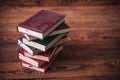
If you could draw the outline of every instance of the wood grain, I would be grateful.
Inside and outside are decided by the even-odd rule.
[[[20,7],[29,6],[29,7],[36,6],[76,6],[91,5],[119,5],[120,3],[120,1],[118,0],[28,0],[30,1],[26,0],[1,0],[0,2],[0,6],[22,6]]]
[[[41,4],[37,5],[36,5],[35,1],[30,0],[30,2],[25,0],[20,1],[14,1],[18,4],[13,4],[12,1],[5,0],[7,1],[2,1],[3,5],[1,5],[0,10],[0,75],[1,79],[20,79],[39,80],[43,79],[60,80],[76,80],[74,79],[81,80],[119,80],[120,78],[120,25],[120,7],[111,5],[112,6],[82,6],[74,5],[78,3],[76,2],[78,1],[74,2],[76,0],[71,0],[71,4],[68,0],[67,5],[69,2],[69,5],[73,5],[72,7],[70,6],[60,6],[64,4],[57,5],[59,4],[54,4],[46,0],[46,2],[42,0]],[[44,9],[64,14],[66,15],[66,19],[65,17],[66,22],[70,27],[70,31],[67,38],[67,42],[65,46],[64,45],[64,49],[60,54],[56,61],[51,67],[47,73],[43,74],[39,72],[22,67],[21,66],[18,57],[17,53],[15,53],[15,51],[17,44],[17,38],[22,35],[21,33],[17,32],[17,28],[16,30],[18,24],[34,14],[38,11]],[[93,1],[93,4],[95,0],[85,0],[89,2]],[[43,2],[44,2],[44,6],[40,6]],[[78,4],[83,1],[79,0]],[[50,7],[46,5],[50,5],[51,3],[51,7]],[[106,0],[106,3],[110,1]],[[116,0],[111,0],[114,1]]]
[[[92,76],[92,77],[96,76],[97,77],[104,76],[108,77],[111,76],[116,77],[120,76],[120,59],[97,59],[95,60],[79,60],[75,61],[77,60],[65,61],[57,61],[50,67],[49,72],[48,72],[44,74],[40,73],[36,71],[32,70],[22,67],[21,68],[20,62],[14,62],[4,63],[0,63],[0,71],[1,79],[23,79],[40,78],[51,78],[49,79],[53,78],[56,79],[54,78],[59,78],[64,79],[69,77],[70,78],[75,78],[75,77],[77,78],[85,76],[87,77]],[[85,80],[84,78],[83,80]]]
[[[105,58],[120,57],[119,53],[120,51],[120,34],[119,36],[120,32],[120,17],[119,19],[120,14],[119,7],[117,6],[96,6],[98,7],[91,6],[87,6],[85,7],[82,6],[78,7],[34,7],[23,7],[25,8],[19,7],[1,7],[0,10],[1,10],[0,17],[1,15],[0,24],[0,40],[1,48],[0,52],[2,53],[0,61],[18,61],[17,56],[14,52],[17,45],[17,38],[23,34],[17,32],[17,24],[23,21],[32,15],[36,12],[42,9],[46,9],[52,11],[65,14],[66,16],[65,21],[66,19],[66,23],[70,26],[70,32],[68,35],[67,42],[68,42],[65,47],[64,52],[61,53],[61,55],[60,59],[81,59],[79,58],[85,59],[89,59],[89,58],[93,59],[98,58],[102,58],[102,56]],[[15,56],[11,59],[8,58],[8,54],[12,54],[9,56]],[[4,49],[6,48],[9,48],[9,50]],[[15,15],[10,15],[13,14]]]

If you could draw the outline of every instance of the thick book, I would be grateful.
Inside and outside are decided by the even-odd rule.
[[[34,66],[28,63],[29,62],[22,61],[22,66],[27,68],[35,70],[41,72],[45,73],[49,68],[50,66],[55,60],[58,55],[55,55],[51,60],[50,62],[46,62],[46,63],[39,67]]]
[[[29,52],[24,51],[24,56],[37,59],[43,60],[49,62],[53,57],[54,56],[58,54],[63,48],[63,45],[59,45],[61,46],[58,46],[49,50],[45,52],[39,53],[41,54],[33,55],[33,56],[28,53]]]
[[[57,35],[49,37],[48,37],[43,40],[40,40],[38,39],[30,41],[25,38],[23,38],[23,43],[38,49],[44,52],[51,48],[53,45],[63,37],[66,36],[66,33]]]
[[[53,32],[52,32],[47,36],[59,35],[57,34],[68,33],[69,32],[69,28],[67,24],[63,23],[61,25],[56,28]],[[27,38],[26,39],[30,40],[34,40],[38,38],[25,34],[23,35]]]
[[[42,53],[42,51],[31,46],[29,46],[23,43],[22,38],[24,37],[19,37],[18,40],[18,45],[20,45],[20,47],[24,49],[26,51],[31,55],[35,55],[39,53]],[[66,36],[62,38],[55,43],[51,48],[55,47],[62,44],[66,42]]]
[[[65,44],[66,42],[66,37],[68,36],[65,36],[63,37],[54,44],[51,48],[54,47],[58,46],[62,44]]]
[[[22,40],[23,37],[19,37],[21,38],[18,38],[18,43],[20,47],[21,47],[28,52],[29,52],[29,54],[33,55],[43,52],[31,46],[24,44]]]
[[[38,38],[42,40],[57,27],[62,23],[64,22],[64,19],[65,15],[56,13],[54,12],[49,11],[45,10],[42,10],[40,11],[34,15],[18,25],[18,31],[24,33]]]
[[[57,34],[68,33],[69,31],[69,26],[65,23],[62,24],[58,27],[52,32],[47,36],[59,35]]]
[[[46,63],[47,62],[39,59],[37,59],[24,56],[24,50],[22,50],[18,53],[19,55],[19,59],[23,61],[28,62],[28,63],[37,67],[39,67]]]

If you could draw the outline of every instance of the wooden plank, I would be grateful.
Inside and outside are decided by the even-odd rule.
[[[114,35],[108,35],[104,36],[99,35],[95,36],[93,34],[93,38],[91,38],[85,39],[83,36],[77,35],[76,36],[77,32],[74,37],[71,37],[75,34],[69,34],[67,40],[68,44],[82,45],[83,46],[88,47],[86,46],[90,47],[94,46],[92,47],[103,48],[107,48],[107,47],[111,48],[115,48],[116,47],[114,46],[119,47],[118,44],[119,46],[119,35],[118,34]],[[22,34],[17,32],[1,32],[0,35],[1,36],[0,39],[0,43],[5,45],[10,44],[16,44],[17,42],[17,38],[20,36],[22,36]],[[100,37],[104,39],[100,39],[99,38],[100,36],[102,36]],[[87,38],[89,36],[88,34]],[[104,33],[103,35],[105,35]]]
[[[29,6],[29,7],[32,6],[72,6],[87,5],[119,5],[120,4],[119,0],[28,0],[30,1],[26,0],[4,0],[0,1],[0,4],[1,2],[0,6],[22,6],[20,7]]]
[[[95,77],[91,76],[89,77],[81,77],[69,78],[47,78],[45,79],[54,80],[119,80],[119,77],[117,76],[106,76],[108,77],[103,76]],[[40,79],[35,79],[38,80],[42,80]]]
[[[49,80],[119,80],[119,76],[108,76],[106,77],[106,76],[99,76],[99,77],[98,76],[97,77],[96,76],[94,77],[94,76],[89,76],[89,77],[72,77],[72,78],[45,78],[45,79],[49,79]],[[36,79],[36,80],[41,80],[42,78],[39,79]],[[44,79],[44,78],[43,79]],[[31,80],[31,79],[30,80]]]
[[[77,59],[75,60],[84,59],[95,59],[100,58],[98,59],[110,58],[108,59],[113,58],[119,58],[120,56],[120,49],[119,44],[111,44],[111,42],[108,44],[104,44],[108,42],[101,42],[103,43],[99,42],[97,42],[99,43],[95,42],[94,43],[88,42],[74,41],[72,42],[68,42],[65,46],[63,51],[61,52],[59,57],[58,58],[58,59],[63,60],[63,59],[66,60]],[[6,42],[1,41],[0,50],[0,54],[1,54],[0,58],[0,62],[6,62],[19,61],[17,53],[15,53],[16,48],[17,46],[17,42],[15,41],[16,42],[11,41],[11,42],[6,41]]]
[[[42,79],[61,80],[61,79],[66,80],[75,79],[90,80],[119,80],[120,78],[120,73],[119,75],[120,69],[120,41],[120,23],[119,17],[120,15],[120,11],[118,6],[86,6],[88,7],[81,6],[77,6],[77,5],[73,7],[67,6],[61,6],[53,7],[41,7],[43,6],[35,7],[10,7],[8,2],[6,1],[7,2],[5,6],[9,6],[7,7],[0,7],[0,18],[1,16],[0,23],[0,79],[25,79],[34,80],[34,79],[38,80]],[[70,27],[70,33],[68,34],[67,43],[54,64],[53,64],[48,72],[44,74],[42,74],[39,72],[25,68],[21,67],[18,57],[17,53],[15,53],[15,51],[17,43],[17,38],[23,35],[16,30],[17,24],[23,21],[41,9],[45,9],[61,13],[66,14],[66,22]],[[18,4],[12,4],[12,6],[21,6],[21,2],[23,3],[23,2],[27,0],[22,0],[24,1],[18,2],[20,1],[14,1]],[[28,2],[22,5],[36,5],[36,3],[34,4],[30,2],[26,1]],[[70,5],[74,5],[77,3],[75,3],[70,0],[71,1]],[[44,3],[51,4],[52,6],[55,4],[47,2]],[[89,1],[93,1],[91,0],[86,0]],[[78,1],[79,2],[83,0]],[[107,3],[108,0],[106,0]]]
[[[4,8],[5,7],[0,8],[1,13],[0,14],[1,17],[0,22],[0,31],[16,31],[16,28],[18,24],[19,23],[23,21],[29,17],[31,16],[38,11],[42,9],[45,9],[57,12],[62,13],[66,15],[67,15],[65,19],[66,19],[66,23],[70,26],[71,30],[76,29],[76,28],[80,30],[107,30],[116,29],[114,28],[119,29],[119,17],[120,11],[119,12],[118,7],[105,7],[101,6],[101,7],[72,7],[74,8],[66,7],[31,7],[33,8],[25,7],[24,8],[18,7],[10,7],[12,8],[8,7]],[[8,24],[10,28],[11,27],[12,28],[8,29]],[[15,15],[10,15],[10,14],[14,14]],[[73,19],[74,17],[75,19],[75,20]],[[75,14],[77,15],[74,15]]]
[[[0,61],[4,62],[7,61],[19,61],[17,58],[17,54],[14,53],[14,52],[16,48],[17,41],[17,37],[21,36],[22,34],[17,32],[16,30],[17,24],[34,14],[36,12],[42,9],[45,9],[57,12],[62,13],[67,15],[66,19],[66,23],[70,26],[70,32],[67,39],[68,43],[66,44],[64,52],[61,53],[60,59],[83,59],[87,59],[106,58],[110,58],[114,57],[118,58],[119,56],[120,42],[120,27],[119,29],[120,23],[119,18],[120,14],[119,7],[115,6],[91,6],[83,7],[77,6],[72,8],[70,7],[23,7],[25,8],[17,7],[1,7],[0,10],[1,11],[0,16],[1,16],[0,23],[0,53],[2,54],[0,58],[1,58]],[[10,59],[9,56],[10,56],[14,57]],[[75,18],[76,20],[72,19]],[[13,14],[15,15],[10,15]]]
[[[69,32],[68,36],[68,40],[78,40],[83,41],[81,40],[86,41],[115,41],[113,40],[119,41],[120,39],[120,35],[119,37],[120,31],[118,30],[94,30],[96,31],[92,30],[79,30],[81,29],[77,30],[78,29],[74,30],[71,30],[71,32]],[[5,32],[0,32],[0,36],[1,36],[0,40],[6,40],[4,41],[9,40],[7,41],[11,40],[15,40],[18,38],[16,37],[22,36],[22,34],[17,32],[13,32],[3,31]],[[5,37],[8,36],[10,37]]]
[[[78,60],[60,61],[56,61],[51,67],[47,73],[43,74],[42,74],[39,72],[32,70],[22,67],[21,68],[20,62],[1,63],[0,64],[0,71],[1,79],[22,79],[39,78],[70,78],[70,77],[74,78],[86,76],[86,77],[93,76],[107,76],[105,77],[110,76],[116,76],[114,77],[120,76],[119,71],[120,73],[120,59],[100,59],[92,60],[88,59],[90,60]]]

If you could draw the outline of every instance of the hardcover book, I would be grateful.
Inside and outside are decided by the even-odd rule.
[[[29,54],[33,55],[43,52],[31,46],[29,46],[23,43],[22,38],[24,37],[20,37],[19,39],[18,37],[18,43],[20,46],[21,47],[28,52],[29,52]]]
[[[42,51],[31,46],[29,46],[23,43],[22,38],[23,40],[23,37],[19,37],[21,38],[18,38],[18,43],[20,46],[22,48],[26,51],[31,55],[35,55],[39,53],[42,53]],[[52,48],[62,44],[66,42],[66,36],[64,37],[59,40],[52,46],[50,47]]]
[[[28,63],[24,61],[22,61],[21,65],[24,67],[35,70],[41,72],[45,73],[48,67],[48,65],[47,64],[40,67],[39,68]]]
[[[19,24],[18,27],[18,31],[24,33],[38,38],[42,40],[57,27],[62,23],[64,22],[64,19],[65,15],[60,14],[44,10],[42,10],[40,11],[25,21]]]
[[[69,28],[67,24],[63,23],[61,25],[57,27],[54,31],[49,34],[48,36],[52,36],[60,34],[69,32]],[[38,39],[38,38],[25,34],[23,35],[27,38],[25,39],[32,40]]]
[[[46,61],[45,61],[38,59],[28,57],[24,56],[24,50],[22,50],[18,53],[19,55],[19,59],[28,63],[37,67],[39,67],[43,65]]]
[[[43,72],[43,73],[47,71],[52,63],[53,63],[58,55],[55,55],[51,60],[50,62],[46,62],[46,63],[39,67],[34,66],[28,63],[29,62],[22,61],[22,66],[27,68],[32,69],[38,71]]]
[[[63,37],[67,34],[65,33],[63,34],[56,35],[54,36],[48,37],[43,40],[40,40],[38,39],[30,41],[25,38],[23,38],[23,43],[38,49],[44,52],[51,48],[53,45]]]
[[[66,36],[63,37],[55,43],[52,47],[56,47],[57,46],[65,43],[66,41]]]
[[[48,36],[59,35],[57,34],[68,33],[69,31],[69,27],[66,23],[62,23],[61,25],[57,27],[54,31],[49,34]]]
[[[50,58],[54,58],[52,57],[56,55],[63,49],[63,46],[58,46],[56,47],[51,49],[45,52],[39,53],[41,54],[33,55],[33,56],[28,53],[25,51],[24,52],[24,56],[37,59],[43,60],[48,62],[52,59]]]

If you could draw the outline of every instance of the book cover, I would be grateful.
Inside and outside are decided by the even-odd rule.
[[[39,59],[37,59],[24,56],[24,50],[22,50],[18,53],[19,55],[19,59],[28,63],[37,67],[39,67],[43,65],[43,64],[47,62]]]
[[[48,50],[48,51],[40,53],[41,54],[33,55],[33,56],[26,52],[25,50],[24,55],[24,56],[37,59],[43,60],[49,62],[53,56],[58,54],[63,48],[63,46],[61,45],[59,46],[58,46],[54,48]]]
[[[59,35],[57,34],[68,33],[69,31],[69,27],[66,23],[62,23],[61,25],[57,27],[54,31],[49,34],[48,36]]]
[[[55,55],[51,60],[50,62],[46,62],[46,63],[39,67],[34,66],[28,63],[29,62],[22,61],[22,66],[27,68],[31,69],[45,73],[49,68],[50,66],[55,60],[58,55]]]
[[[24,67],[35,70],[41,72],[45,73],[48,67],[48,65],[46,65],[39,67],[39,68],[28,63],[24,61],[22,61],[21,65]]]
[[[64,19],[65,15],[60,14],[53,12],[45,10],[42,10],[40,11],[25,21],[19,24],[18,27],[18,31],[24,33],[29,34],[27,35],[31,35],[38,38],[42,39],[42,40],[51,32],[62,23],[64,22]]]
[[[62,23],[62,24],[58,26],[55,30],[48,35],[48,36],[52,36],[60,34],[69,32],[69,27],[66,23]],[[23,35],[27,38],[25,39],[32,40],[38,39],[38,38],[25,34]]]
[[[48,50],[50,48],[58,41],[67,34],[65,33],[66,34],[61,34],[49,37],[45,38],[44,40],[40,40],[38,39],[30,41],[25,38],[23,38],[23,43],[36,48],[44,52]]]
[[[23,37],[19,37],[18,39],[18,43],[20,46],[21,47],[28,52],[29,52],[29,54],[33,55],[43,52],[31,46],[24,44],[22,40]]]

